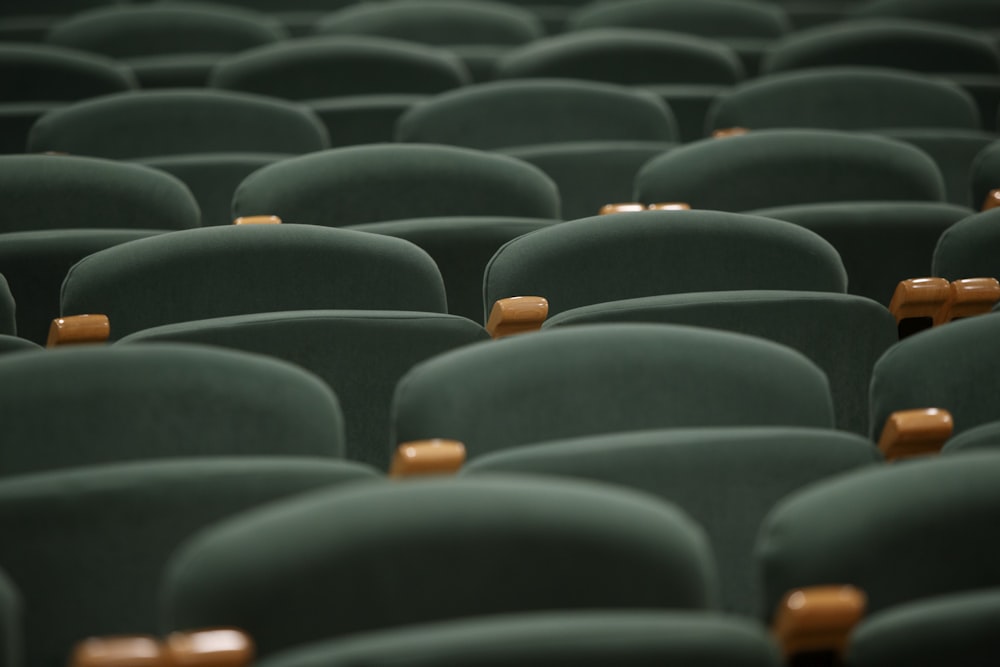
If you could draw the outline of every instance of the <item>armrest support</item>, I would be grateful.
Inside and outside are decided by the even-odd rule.
[[[280,217],[272,215],[260,215],[256,216],[247,216],[237,217],[233,222],[234,225],[276,224],[282,224],[282,220]]]
[[[900,339],[904,338],[932,326],[940,311],[951,297],[950,283],[945,278],[918,278],[901,281],[897,286],[889,306],[890,311],[896,319]]]
[[[643,204],[636,202],[628,202],[626,203],[614,203],[603,205],[599,212],[599,215],[605,215],[617,213],[634,212],[639,212],[647,209]]]
[[[954,424],[951,414],[946,410],[931,408],[899,411],[893,413],[888,417],[881,433],[878,445],[886,460],[892,461],[900,459],[938,453],[943,445],[952,435]]]
[[[51,323],[47,341],[47,347],[52,348],[74,344],[94,344],[107,342],[110,335],[110,324],[107,316],[99,314],[86,314],[53,319]]]
[[[787,658],[802,653],[829,652],[840,654],[846,649],[849,635],[864,613],[866,606],[866,594],[854,586],[819,586],[793,590],[785,596],[776,611],[772,631],[777,642]]]
[[[158,640],[149,636],[122,636],[120,637],[94,637],[79,642],[75,647],[69,661],[69,667],[169,667]]]
[[[737,126],[717,129],[712,132],[712,138],[717,139],[722,139],[731,137],[744,135],[750,132],[748,128]]]
[[[399,478],[423,475],[444,475],[457,473],[465,461],[466,455],[464,444],[458,441],[442,439],[431,439],[404,443],[397,448],[390,469],[390,477]]]
[[[253,641],[245,632],[234,628],[220,628],[186,632],[176,632],[169,635],[163,643],[164,651],[171,667],[244,667],[252,662],[255,652]]]
[[[530,296],[511,297],[498,300],[494,303],[485,327],[488,333],[495,339],[539,330],[547,317],[548,313],[548,302],[544,297]]]
[[[981,211],[987,211],[1000,206],[1000,189],[992,189],[987,195],[981,207]]]
[[[1000,282],[995,278],[971,278],[953,281],[950,285],[950,294],[949,299],[939,312],[938,316],[935,320],[935,325],[943,324],[958,319],[984,314],[991,311],[994,306],[1000,299]]]

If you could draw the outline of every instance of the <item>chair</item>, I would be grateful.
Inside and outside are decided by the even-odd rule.
[[[833,131],[789,129],[760,131],[723,139],[708,139],[677,148],[647,163],[636,176],[635,199],[642,202],[683,201],[695,208],[740,211],[787,205],[844,201],[942,201],[945,195],[942,177],[934,161],[920,150],[904,143],[881,137]]]
[[[996,209],[971,215],[945,230],[941,235],[933,253],[931,275],[944,277],[953,280],[974,276],[996,277],[1000,275],[1000,262],[997,257],[998,237],[991,228],[995,221],[1000,220],[1000,211]]]
[[[941,454],[950,454],[968,451],[977,451],[981,449],[1000,446],[1000,421],[990,421],[965,430],[946,441],[941,450]]]
[[[510,241],[499,250],[485,270],[483,286],[484,308],[487,313],[498,299],[534,294],[548,299],[550,315],[591,304],[657,295],[747,289],[790,289],[831,292],[846,292],[846,275],[836,251],[818,236],[794,225],[757,217],[713,211],[651,211],[600,216],[556,225]]]
[[[23,603],[21,596],[5,572],[0,572],[0,663],[5,667],[21,667],[23,651],[22,625]]]
[[[377,480],[373,471],[359,464],[302,457],[201,458],[195,461],[183,460],[111,464],[13,477],[0,482],[0,525],[7,537],[0,546],[0,560],[26,601],[24,612],[25,660],[28,664],[62,666],[75,643],[92,635],[152,633],[158,631],[157,588],[169,554],[196,532],[224,518],[256,506],[321,488]]]
[[[214,62],[227,53],[237,52],[286,38],[288,34],[276,20],[252,11],[204,3],[192,2],[101,7],[77,13],[53,26],[46,36],[48,43],[101,54],[118,59],[133,70],[144,88],[158,87],[203,86]]]
[[[1000,27],[1000,12],[995,4],[987,0],[874,0],[854,7],[851,13],[853,17],[909,18],[981,29],[985,27]]]
[[[420,624],[513,613],[550,611],[708,609],[713,603],[715,581],[711,554],[701,530],[674,507],[631,492],[577,482],[496,477],[473,480],[429,480],[419,483],[367,485],[321,493],[275,505],[216,526],[174,553],[162,585],[161,610],[164,630],[226,625],[243,628],[254,638],[260,659],[307,643]],[[398,562],[405,553],[405,568]]]
[[[972,194],[974,206],[979,207],[989,202],[989,197],[992,191],[1000,187],[1000,142],[996,142],[984,148],[976,157],[971,168]]]
[[[15,301],[5,277],[0,274],[0,335],[9,336],[16,334],[15,305]]]
[[[716,555],[721,587],[721,606],[726,612],[753,615],[759,592],[753,569],[753,546],[758,529],[766,513],[782,498],[817,481],[882,461],[875,447],[866,438],[826,429],[775,427],[704,428],[656,430],[582,437],[512,448],[478,457],[463,468],[461,475],[527,474],[575,478],[628,487],[656,496],[681,508],[705,529]]]
[[[63,314],[100,313],[111,318],[113,339],[157,325],[226,316],[291,310],[352,309],[409,310],[444,313],[446,301],[440,275],[430,257],[412,244],[385,236],[307,225],[245,225],[197,229],[130,242],[90,255],[70,269],[63,286],[61,306]]]
[[[827,428],[833,425],[833,409],[826,377],[811,361],[785,347],[753,337],[692,327],[640,324],[575,326],[468,347],[434,358],[415,367],[398,384],[394,404],[394,442],[401,443],[440,437],[463,442],[470,459],[500,449],[549,440],[622,431],[703,426],[799,425]],[[774,370],[765,373],[775,381],[760,381],[769,363]]]
[[[289,222],[315,225],[338,226],[423,217],[460,216],[499,216],[555,219],[559,217],[559,197],[555,184],[537,168],[509,157],[456,147],[411,144],[361,146],[333,149],[283,161],[255,172],[238,187],[233,200],[233,216],[276,215]]]
[[[704,327],[758,336],[796,349],[818,365],[828,377],[835,410],[837,429],[868,435],[868,389],[872,368],[880,356],[898,339],[895,320],[886,308],[865,298],[836,293],[774,290],[742,290],[736,291],[685,293],[608,302],[567,310],[546,321],[543,327],[622,322],[640,322],[674,324]]]
[[[51,27],[71,14],[87,8],[118,3],[122,0],[53,0],[42,5],[28,0],[12,0],[0,8],[0,40],[14,42],[40,42]]]

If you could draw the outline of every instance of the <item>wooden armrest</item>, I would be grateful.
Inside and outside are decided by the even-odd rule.
[[[943,324],[958,319],[984,314],[991,311],[994,306],[1000,299],[1000,281],[994,278],[970,278],[953,281],[950,285],[950,294],[949,299],[941,309],[935,319],[935,325]]]
[[[492,308],[485,327],[488,333],[495,339],[539,330],[547,317],[548,313],[548,302],[544,297],[530,296],[512,297],[501,299],[495,302]]]
[[[75,646],[69,661],[69,667],[168,667],[168,663],[159,643],[155,638],[148,636],[122,636],[120,637],[97,637],[83,640]]]
[[[899,411],[892,413],[887,419],[880,436],[878,446],[886,459],[891,461],[906,458],[937,453],[952,434],[954,425],[952,416],[947,410],[932,408]]]
[[[110,335],[110,324],[107,316],[99,314],[85,314],[54,319],[51,323],[47,341],[47,347],[52,348],[74,344],[88,344],[105,343]]]
[[[237,217],[233,222],[234,225],[246,225],[269,224],[282,224],[282,220],[280,217],[272,215],[259,215],[257,216],[247,216]]]
[[[889,309],[896,319],[900,339],[904,338],[932,326],[941,310],[951,297],[950,283],[945,278],[915,278],[901,281],[897,286],[890,303]]]
[[[233,628],[220,628],[186,632],[176,632],[168,635],[163,645],[165,653],[171,667],[244,667],[252,662],[255,652],[253,641],[244,631]]]
[[[456,473],[464,463],[466,456],[464,444],[458,441],[442,439],[431,439],[404,443],[398,447],[390,467],[390,476],[395,478],[410,477],[420,475],[443,475]]]
[[[854,586],[818,586],[793,590],[785,596],[776,611],[772,632],[777,642],[787,658],[802,653],[826,652],[843,653],[847,646],[849,635],[864,613],[867,599],[864,592]]]
[[[607,204],[602,207],[599,212],[599,215],[604,215],[616,213],[633,212],[638,212],[646,210],[646,208],[643,204],[636,202],[629,202],[625,203],[617,203]]]
[[[683,202],[661,202],[648,205],[648,210],[691,210],[691,206],[687,203]]]
[[[995,208],[1000,207],[1000,189],[992,189],[987,195],[981,207],[981,211],[987,211]]]
[[[744,127],[734,126],[735,127],[715,129],[712,133],[712,138],[716,139],[720,139],[744,135],[748,133],[749,129]]]

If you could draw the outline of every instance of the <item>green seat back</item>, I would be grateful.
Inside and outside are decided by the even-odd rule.
[[[941,235],[934,250],[931,274],[953,280],[976,277],[1000,277],[1000,253],[997,249],[998,235],[994,228],[1000,217],[1000,210],[993,209],[988,211],[971,215],[945,230]]]
[[[163,588],[163,630],[224,625],[240,626],[254,637],[259,657],[312,641],[428,622],[516,612],[600,609],[705,609],[713,603],[715,584],[712,556],[702,531],[673,506],[631,492],[568,481],[497,478],[491,479],[452,479],[388,485],[370,485],[314,494],[241,516],[205,532],[173,555]]]
[[[973,162],[971,171],[973,206],[979,208],[992,190],[1000,188],[1000,140],[982,149]],[[1000,115],[1000,107],[997,114]]]
[[[833,406],[825,374],[805,357],[789,348],[754,337],[693,327],[644,324],[611,324],[561,328],[456,350],[416,366],[398,383],[393,414],[395,443],[439,437],[463,441],[470,457],[519,445],[564,438],[635,430],[705,426],[795,425],[827,428],[833,425]]]
[[[418,144],[401,145],[386,144],[333,149],[283,161],[257,171],[241,183],[233,199],[233,216],[277,215],[287,222],[335,227],[382,221],[426,217],[457,216],[486,216],[559,218],[559,197],[555,184],[537,168],[512,158],[465,148]]]
[[[984,448],[995,448],[1000,447],[1000,420],[986,423],[964,430],[959,434],[949,439],[941,450],[943,454],[958,453],[970,450],[974,451]]]
[[[23,663],[23,634],[22,625],[23,601],[20,594],[5,572],[0,572],[0,663],[5,667],[20,667]]]
[[[324,309],[379,309],[445,312],[446,300],[441,277],[431,257],[415,246],[402,240],[352,231],[305,225],[246,225],[206,228],[139,240],[109,248],[85,258],[70,270],[63,285],[61,305],[63,314],[104,313],[111,319],[113,339],[152,326],[214,317],[289,310]]]
[[[584,5],[570,16],[568,30],[599,29],[609,27],[660,29],[712,38],[751,37],[766,39],[779,38],[791,30],[791,25],[783,9],[778,4],[762,3],[747,3],[736,0],[624,0],[620,2]]]
[[[4,82],[0,95],[0,102],[6,103],[28,101],[73,101],[94,96],[128,91],[136,88],[137,84],[130,72],[109,59],[71,49],[39,44],[24,44],[11,42],[0,45],[0,77]]]
[[[15,300],[5,276],[0,273],[0,335],[15,335],[17,331],[15,316],[16,308]]]
[[[853,8],[851,14],[856,17],[877,17],[910,18],[949,24],[963,25],[972,28],[995,27],[1000,26],[1000,8],[991,0],[873,0],[860,4]]]

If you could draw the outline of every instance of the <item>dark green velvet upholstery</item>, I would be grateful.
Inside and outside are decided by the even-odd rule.
[[[14,297],[10,289],[8,281],[4,275],[0,273],[0,335],[15,335],[17,331],[15,316],[16,306]]]
[[[932,255],[939,236],[952,225],[973,213],[971,209],[950,204],[926,202],[840,202],[827,204],[810,204],[761,209],[752,214],[783,220],[803,226],[821,236],[836,248],[846,269],[848,277],[848,292],[873,299],[887,306],[899,281],[930,275]]]
[[[5,667],[21,667],[23,663],[22,615],[23,603],[21,596],[5,572],[0,571],[0,663]]]
[[[45,115],[34,126],[29,138],[28,151],[51,150],[121,159],[177,154],[241,151],[301,153],[323,149],[329,144],[322,122],[307,109],[281,100],[225,91],[193,90],[167,90],[106,96],[78,103]]]
[[[217,88],[251,92],[298,100],[340,96],[391,93],[436,93],[469,83],[469,74],[457,56],[435,48],[403,41],[365,36],[321,36],[288,40],[277,44],[255,48],[226,58],[219,62],[210,77],[210,85]]]
[[[0,199],[4,204],[0,213],[0,233],[55,229],[84,229],[88,228],[177,230],[198,227],[200,214],[196,201],[186,186],[174,177],[143,166],[85,157],[39,155],[0,155]]]
[[[13,335],[0,334],[0,354],[6,354],[18,352],[34,351],[37,352],[45,350],[40,345],[24,338]]]
[[[499,478],[453,479],[364,486],[318,493],[242,515],[201,534],[172,557],[163,588],[163,630],[223,625],[240,626],[254,637],[259,657],[312,641],[422,623],[513,612],[603,609],[704,609],[713,605],[716,585],[711,551],[701,530],[675,507],[633,492],[579,482]]]
[[[486,269],[483,286],[484,310],[487,314],[497,299],[515,296],[542,296],[548,298],[550,315],[589,304],[665,294],[744,289],[788,289],[837,292],[846,292],[847,278],[837,252],[817,235],[791,224],[747,215],[710,211],[650,211],[599,216],[563,223],[508,242],[497,252]]]
[[[834,418],[828,383],[822,371],[797,351],[754,337],[693,327],[646,324],[609,324],[561,328],[468,347],[451,352],[416,366],[399,382],[394,403],[395,442],[447,437],[464,443],[470,458],[500,449],[549,440],[623,431],[702,426],[769,425],[832,427]]]
[[[993,421],[965,430],[948,440],[942,449],[943,454],[960,453],[966,451],[977,451],[983,448],[995,449],[1000,447],[1000,421]]]
[[[419,248],[403,240],[345,230],[306,225],[247,225],[203,228],[135,241],[103,250],[82,260],[70,270],[62,287],[62,314],[104,313],[112,320],[112,339],[152,326],[214,317],[289,310],[322,309],[382,309],[445,312],[446,300],[442,279],[432,259]]]
[[[1000,490],[995,482],[1000,474],[1000,456],[992,452],[917,460],[898,465],[882,466],[818,484],[782,500],[765,520],[757,543],[757,556],[764,589],[762,613],[769,617],[782,596],[793,588],[810,585],[851,584],[867,593],[867,613],[872,615],[900,604],[950,593],[1000,585],[1000,574],[994,557],[1000,545],[1000,534],[990,529],[1000,508]]]
[[[707,114],[715,100],[729,92],[733,86],[706,84],[663,84],[661,85],[645,85],[640,87],[655,94],[665,101],[672,110],[677,121],[679,139],[683,142],[694,141],[706,137],[705,128]]]
[[[668,106],[650,93],[598,82],[552,79],[548,80],[517,80],[486,83],[441,94],[414,107],[401,118],[397,126],[397,139],[406,142],[442,143],[481,149],[493,149],[540,144],[583,141],[644,141],[669,142],[677,139],[676,123]]]
[[[410,628],[365,634],[355,638],[313,643],[268,657],[259,663],[261,667],[360,667],[376,664],[390,664],[396,667],[472,667],[547,666],[605,667],[610,664],[625,667],[678,664],[700,667],[727,665],[734,667],[777,667],[781,664],[773,644],[761,628],[744,619],[708,613],[636,611],[587,611],[575,612],[524,613],[420,625]]]
[[[707,139],[675,149],[649,162],[638,174],[635,187],[636,199],[643,202],[684,201],[697,208],[737,211],[796,204],[841,201],[917,200],[942,202],[944,195],[943,177],[932,158],[909,144],[877,136],[822,130],[790,129],[786,130],[764,130],[720,140]]]
[[[204,3],[161,3],[105,7],[77,13],[53,27],[46,37],[48,43],[102,54],[121,59],[166,54],[237,52],[286,38],[288,34],[275,19],[252,11]]]
[[[544,78],[561,77],[593,80],[632,85],[662,83],[732,84],[743,79],[744,71],[738,56],[725,45],[708,39],[666,31],[619,28],[597,29],[545,38],[512,51],[497,64],[497,78]]]
[[[42,115],[63,105],[56,102],[12,102],[0,104],[0,154],[24,153],[29,133],[32,126]]]
[[[127,69],[107,58],[71,49],[39,44],[6,43],[0,45],[0,79],[5,83],[0,89],[0,102],[6,103],[24,101],[73,101],[94,96],[127,91],[136,87],[136,81]]]
[[[559,194],[555,184],[539,169],[513,158],[464,148],[423,144],[380,144],[327,150],[284,161],[255,172],[240,185],[233,200],[233,216],[273,214],[288,222],[336,227],[365,223],[422,217],[457,216],[493,216],[559,218]]]
[[[220,53],[186,53],[176,54],[170,53],[161,55],[153,55],[122,59],[123,64],[127,65],[135,75],[142,89],[206,87],[209,74],[216,62],[225,55]]]
[[[996,229],[1000,221],[1000,210],[994,209],[969,216],[950,227],[942,233],[934,250],[931,275],[944,277],[950,280],[956,280],[975,277],[1000,277],[1000,232]]]
[[[762,72],[766,73],[811,67],[846,65],[862,65],[888,67],[924,72],[1000,73],[1000,50],[987,35],[969,29],[922,21],[898,18],[884,19],[873,18],[846,21],[794,33],[775,44],[762,63]]]
[[[868,618],[852,634],[846,662],[854,667],[934,667],[947,664],[980,665],[991,664],[997,657],[996,629],[1000,611],[1000,588],[988,588],[981,590],[940,596],[897,606]]]
[[[108,465],[17,477],[0,482],[0,528],[6,537],[0,545],[0,560],[25,599],[25,664],[53,667],[64,665],[75,643],[93,635],[157,633],[157,588],[170,553],[189,536],[224,518],[247,509],[323,487],[377,479],[374,471],[357,464],[302,457],[206,459]]]
[[[137,161],[143,164],[171,174],[186,184],[194,196],[201,211],[201,226],[232,225],[231,202],[237,187],[245,178],[260,168],[293,156],[287,153],[235,153],[215,153],[172,155],[145,158]]]
[[[860,4],[852,10],[851,15],[857,17],[903,17],[965,26],[978,29],[986,27],[1000,27],[1000,7],[992,0],[872,0]]]
[[[316,32],[323,34],[378,36],[440,46],[481,44],[514,45],[526,43],[542,37],[545,32],[540,20],[528,10],[514,6],[482,0],[474,3],[456,3],[445,0],[394,0],[386,2],[351,5],[326,16],[316,24]]]
[[[60,317],[60,292],[65,275],[74,264],[88,255],[120,243],[150,237],[164,232],[151,230],[105,229],[59,229],[52,230],[0,233],[0,271],[4,272],[17,305],[16,318],[18,335],[39,344],[45,344],[52,319]]]
[[[744,290],[729,292],[687,293],[610,302],[564,311],[546,322],[544,326],[555,326],[620,322],[642,322],[691,325],[754,335],[786,345],[801,352],[819,366],[828,377],[835,408],[837,428],[868,435],[868,388],[873,364],[898,338],[895,319],[884,306],[862,297],[825,292]]]
[[[402,238],[419,246],[433,258],[441,273],[447,294],[448,312],[479,322],[484,322],[482,284],[485,268],[497,250],[507,241],[527,233],[550,226],[557,221],[531,218],[473,217],[448,217],[444,218],[424,218],[355,225],[352,229]]]
[[[977,156],[973,162],[971,174],[973,205],[976,209],[980,208],[987,196],[992,190],[1000,188],[1000,140],[984,148]],[[997,113],[1000,114],[1000,108]]]
[[[330,138],[330,146],[335,147],[371,143],[390,142],[394,140],[396,123],[401,116],[416,103],[427,99],[428,95],[420,94],[373,94],[325,98],[307,101],[306,106],[316,113],[326,127]]]
[[[567,26],[570,31],[612,27],[661,29],[713,38],[739,37],[778,38],[790,31],[791,26],[783,10],[777,4],[761,3],[748,3],[737,0],[625,0],[620,2],[584,5],[571,16]]]
[[[871,389],[872,433],[878,433],[888,416],[894,411],[919,408],[945,408],[953,414],[956,434],[975,426],[1000,419],[1000,408],[996,400],[997,374],[995,370],[1000,351],[995,344],[1000,331],[1000,313],[992,313],[949,323],[907,338],[890,348],[874,367]]]
[[[848,130],[869,130],[879,128],[922,128],[941,127],[972,130],[982,128],[979,113],[971,96],[955,84],[905,71],[868,67],[832,67],[778,73],[741,84],[716,102],[711,110],[708,125],[709,130],[737,126],[755,129],[790,127],[809,127]]]
[[[875,446],[865,438],[827,429],[745,427],[718,429],[709,428],[648,431],[596,436],[518,447],[480,457],[464,467],[463,474],[499,473],[520,473],[578,478],[630,487],[659,497],[680,507],[706,530],[717,558],[723,610],[748,615],[753,613],[759,593],[753,566],[753,548],[759,525],[769,510],[783,497],[815,481],[882,461]]]
[[[3,355],[0,359],[3,398],[0,405],[5,431],[1,470],[4,477],[52,469],[132,460],[239,455],[344,456],[344,420],[335,395],[320,379],[294,366],[256,355],[189,345],[93,346],[34,354]]]
[[[484,329],[464,318],[444,314],[397,311],[295,311],[219,318],[150,328],[126,337],[121,343],[158,342],[181,342],[213,345],[277,357],[307,369],[325,381],[336,394],[346,420],[346,458],[365,462],[383,470],[388,468],[392,446],[389,430],[391,400],[398,380],[416,363],[457,347],[489,339]]]

